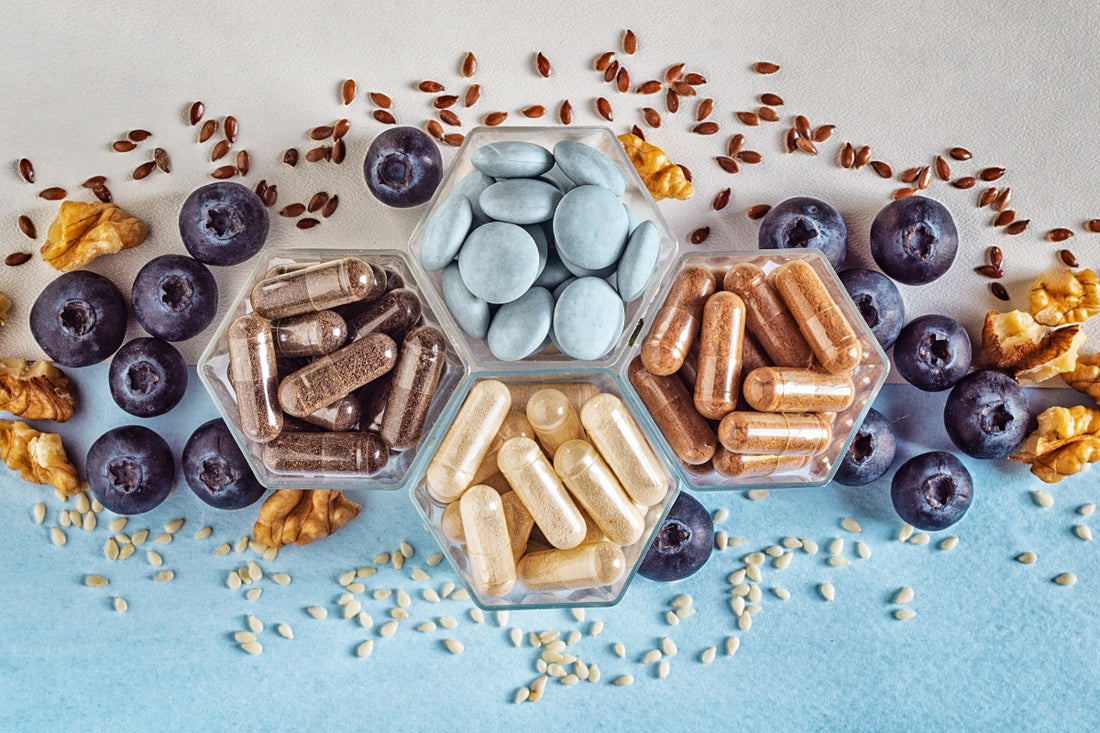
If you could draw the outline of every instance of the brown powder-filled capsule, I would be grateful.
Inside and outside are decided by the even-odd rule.
[[[832,439],[831,421],[820,413],[774,413],[735,411],[725,416],[719,424],[718,440],[729,452],[759,455],[815,455],[827,449]]]
[[[854,370],[863,357],[862,346],[855,331],[813,267],[805,261],[793,260],[778,267],[771,274],[770,279],[794,317],[799,328],[823,368],[834,373]]]
[[[563,392],[550,388],[536,391],[527,401],[526,414],[529,423],[534,430],[539,442],[549,457],[553,458],[559,446],[568,441],[586,437],[577,410]]]
[[[813,360],[813,352],[800,331],[791,313],[765,275],[761,268],[751,263],[741,263],[730,267],[723,280],[723,289],[741,296],[746,308],[746,328],[759,342],[774,365],[808,367]]]
[[[344,345],[347,341],[348,327],[343,318],[332,310],[321,310],[281,319],[272,323],[276,354],[282,358],[312,357],[331,353]]]
[[[609,585],[620,579],[626,570],[626,560],[621,547],[609,541],[582,544],[569,550],[551,550],[528,553],[519,563],[517,569],[520,583],[530,591],[578,589]]]
[[[385,271],[357,257],[348,257],[289,272],[271,279],[262,280],[253,287],[250,296],[251,305],[258,314],[270,319],[283,318],[311,311],[323,310],[356,301],[378,299],[385,290]]]
[[[349,394],[322,408],[300,419],[329,431],[334,432],[343,432],[351,430],[358,423],[361,411],[360,399],[355,394]],[[292,416],[284,416],[284,430],[286,430],[286,418],[297,419]]]
[[[815,370],[786,367],[762,367],[748,373],[743,380],[743,390],[746,401],[753,409],[768,412],[833,412],[847,409],[854,400],[855,388],[851,375],[847,373],[827,373]]]
[[[281,432],[283,415],[277,400],[277,363],[272,332],[269,322],[253,312],[239,317],[232,322],[227,330],[227,337],[229,357],[228,377],[236,395],[241,428],[250,439],[263,443],[272,440]]]
[[[370,475],[376,473],[385,466],[389,455],[380,437],[373,433],[355,432],[298,432],[284,433],[264,445],[261,452],[261,461],[271,470],[278,473],[286,473],[320,475],[332,473]]]
[[[796,471],[806,466],[813,460],[813,456],[785,455],[750,455],[733,453],[720,446],[712,459],[714,470],[721,475],[730,478],[742,478],[763,477]]]
[[[422,311],[422,304],[416,293],[408,289],[400,288],[387,292],[372,303],[365,310],[349,319],[348,326],[353,339],[360,338],[372,332],[384,333],[396,338],[416,324],[420,318]]]
[[[296,417],[304,417],[321,408],[332,403],[393,369],[397,359],[397,346],[391,338],[384,334],[371,334],[332,353],[317,359],[283,379],[278,387],[278,400],[284,411]]]
[[[374,380],[358,390],[361,404],[360,423],[360,430],[367,431],[372,429],[380,421],[387,403],[392,382],[393,370]]]
[[[696,378],[694,386],[694,404],[699,413],[708,419],[719,419],[734,409],[739,392],[741,369],[741,355],[746,315],[745,304],[738,295],[727,291],[720,291],[709,297],[704,307],[702,325],[699,337],[699,353]]]
[[[694,340],[700,329],[703,306],[706,300],[716,290],[716,281],[710,270],[702,266],[688,266],[677,275],[665,300],[655,317],[641,348],[641,357],[646,369],[652,374],[662,376],[674,374],[683,363]]]
[[[421,435],[428,411],[445,364],[446,341],[442,333],[428,326],[422,326],[409,332],[403,341],[398,361],[394,369],[390,392],[384,412],[380,432],[381,437],[391,450],[405,450],[415,446]]]
[[[675,453],[683,462],[694,465],[703,464],[711,458],[716,447],[716,437],[713,429],[695,409],[692,399],[681,381],[674,375],[668,376],[654,375],[645,368],[639,356],[630,363],[628,370],[628,379]]]

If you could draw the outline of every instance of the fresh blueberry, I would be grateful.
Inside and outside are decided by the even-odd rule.
[[[864,269],[848,269],[839,273],[839,278],[880,345],[885,349],[893,345],[904,323],[904,304],[897,286],[886,276],[874,270]]]
[[[825,202],[809,197],[794,197],[786,200],[771,209],[762,221],[758,236],[758,244],[761,249],[812,248],[821,249],[835,270],[839,267],[847,255],[847,231],[844,221],[836,210]]]
[[[203,263],[218,266],[235,265],[248,259],[257,253],[265,243],[269,228],[268,213],[261,200],[251,189],[233,181],[218,181],[200,187],[191,193],[185,201],[179,215],[179,229],[185,248],[196,259]]]
[[[263,495],[265,488],[260,484],[223,419],[216,418],[199,426],[185,444],[182,456],[182,467],[184,478],[191,490],[204,502],[219,509],[238,509],[251,505]]]
[[[944,422],[947,434],[954,444],[965,453],[976,458],[1003,458],[1017,448],[1027,435],[1031,427],[1031,413],[1026,395],[1015,379],[1003,373],[992,370],[978,370],[961,379],[948,395],[944,410]]]
[[[141,268],[135,277],[130,296],[136,318],[145,330],[152,335],[170,342],[183,341],[201,332],[213,319],[217,311],[218,293],[216,281],[208,268],[194,258],[181,255],[169,254],[153,258]]]
[[[878,266],[893,279],[909,285],[919,285],[934,281],[946,272],[954,261],[958,245],[957,230],[949,211],[937,201],[921,196],[912,196],[896,200],[883,208],[873,220],[870,232],[871,253]]]
[[[896,439],[890,423],[884,415],[871,407],[842,459],[835,476],[837,482],[847,486],[860,486],[875,481],[885,473],[893,463],[896,452]]]
[[[947,316],[931,314],[916,318],[901,329],[893,349],[894,362],[900,375],[915,387],[925,391],[940,391],[950,388],[968,372],[971,364],[972,348],[968,334],[959,322]]]
[[[94,442],[87,455],[86,466],[90,488],[94,496],[108,509],[117,514],[138,514],[146,512],[159,505],[175,486],[175,461],[165,440],[154,431],[143,426],[127,425],[109,430]]]
[[[167,342],[156,338],[142,337],[128,342],[114,355],[109,370],[109,386],[113,400],[126,412],[139,417],[151,417],[164,414],[178,404],[184,395],[187,384],[187,369],[183,358],[178,350]]]
[[[415,206],[430,199],[441,180],[443,167],[442,158],[437,146],[428,135],[415,127],[396,127],[386,130],[375,138],[369,148],[364,163],[364,173],[369,190],[378,200],[387,205],[401,208]]]
[[[638,570],[639,574],[652,580],[670,582],[688,577],[701,568],[709,558],[714,543],[712,519],[708,511],[693,497],[681,491],[665,518]]]
[[[918,529],[926,531],[941,530],[954,524],[965,514],[971,503],[973,492],[973,486],[970,474],[960,460],[952,454],[944,451],[932,451],[913,457],[900,466],[893,478],[891,488],[891,499],[897,513],[906,522]]]
[[[48,284],[35,300],[30,313],[30,327],[34,339],[53,361],[64,366],[79,367],[98,363],[116,351],[123,342],[127,324],[127,314],[125,298],[114,283],[105,277],[91,272],[79,270],[61,275]]]

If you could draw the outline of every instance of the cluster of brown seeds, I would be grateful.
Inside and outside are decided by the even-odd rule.
[[[305,205],[299,202],[292,203],[282,208],[279,212],[281,216],[289,218],[303,217],[296,219],[296,226],[300,229],[310,229],[321,223],[315,216],[302,217],[306,213],[317,214],[323,218],[328,218],[334,213],[339,203],[339,196],[323,191],[319,191],[313,195]]]
[[[220,127],[223,137],[213,145],[210,152],[210,161],[215,164],[231,152],[239,133],[239,122],[235,116],[228,115],[221,122]],[[198,143],[205,143],[212,139],[219,130],[219,121],[212,117],[204,119],[206,108],[202,101],[195,101],[189,109],[188,119],[191,125],[195,126],[202,122],[198,135]],[[251,156],[245,148],[235,152],[233,163],[220,165],[210,172],[211,177],[220,180],[230,179],[238,175],[246,176],[251,167]],[[162,158],[167,162],[167,153],[163,152]]]

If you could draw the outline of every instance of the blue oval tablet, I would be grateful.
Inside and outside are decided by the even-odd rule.
[[[623,301],[628,303],[640,296],[653,274],[659,257],[660,235],[655,225],[647,220],[638,225],[631,233],[618,264],[616,272],[616,286]]]
[[[598,270],[614,264],[621,254],[628,234],[628,217],[619,199],[607,189],[593,185],[583,185],[573,189],[563,196],[554,213],[553,226],[555,243],[563,260],[590,270]]]
[[[501,306],[493,317],[487,334],[486,341],[491,353],[499,359],[507,361],[519,360],[537,351],[549,334],[555,300],[547,289],[539,287],[531,287],[522,297]]]
[[[488,303],[472,294],[465,285],[462,280],[457,263],[452,263],[441,271],[441,288],[443,297],[449,311],[462,330],[473,338],[485,338],[490,322],[490,312]]]
[[[470,200],[475,224],[483,223],[489,220],[480,207],[479,198],[481,194],[486,188],[494,183],[493,179],[479,171],[475,170],[461,179],[452,190],[451,195],[461,194]]]
[[[572,274],[567,268],[560,258],[555,247],[551,246],[548,251],[547,261],[539,276],[535,280],[534,285],[552,289],[562,282],[570,278]]]
[[[419,245],[419,256],[422,266],[429,271],[440,270],[452,261],[457,254],[472,225],[473,214],[469,199],[462,195],[451,195],[434,210],[426,221]]]
[[[538,250],[539,258],[536,279],[543,271],[547,262],[550,246],[544,225],[540,224],[533,224],[520,227],[531,236]]]
[[[558,298],[554,310],[553,324],[554,342],[560,351],[576,359],[591,360],[601,358],[614,347],[622,333],[625,316],[623,302],[616,291],[603,279],[587,277],[578,279],[565,287]]]
[[[616,196],[622,195],[626,188],[626,180],[621,170],[605,155],[591,146],[573,140],[562,140],[554,145],[553,157],[561,171],[577,185],[596,185],[606,189]]]
[[[616,264],[614,263],[606,267],[595,269],[590,269],[579,266],[571,261],[559,252],[558,256],[566,270],[574,276],[579,277],[594,277],[605,278],[615,272]]]
[[[556,161],[550,151],[538,144],[522,141],[513,141],[505,140],[489,143],[479,148],[472,154],[471,163],[476,169],[489,176],[500,178],[536,177],[550,170]]]
[[[539,254],[537,246],[531,236],[518,225],[502,222],[489,222],[470,232],[463,244],[458,256],[458,266],[463,282],[472,294],[490,303],[505,303],[520,297],[533,283],[538,274]]]
[[[487,216],[495,220],[517,224],[535,224],[550,219],[562,198],[562,194],[554,185],[538,179],[518,178],[504,180],[494,183],[485,189],[480,196],[479,201],[482,209]]]

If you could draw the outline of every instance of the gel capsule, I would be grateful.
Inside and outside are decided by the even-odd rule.
[[[303,420],[311,424],[333,432],[342,432],[350,430],[359,422],[361,411],[360,400],[357,395],[349,394],[322,408],[301,418]],[[286,420],[288,416],[284,416],[284,431],[286,428]]]
[[[591,444],[583,440],[570,440],[560,446],[554,457],[554,468],[577,501],[611,541],[621,545],[631,545],[640,538],[645,528],[643,518],[614,475]]]
[[[501,445],[510,438],[522,436],[534,439],[536,435],[524,412],[513,407],[507,414],[473,478],[471,483],[487,483],[492,476],[499,474],[499,467],[497,463],[497,454]]]
[[[652,374],[644,366],[637,356],[628,367],[628,379],[671,447],[676,454],[683,462],[695,465],[704,463],[712,457],[716,446],[715,432],[705,419],[696,412],[692,399],[681,381],[675,376],[660,376]]]
[[[560,549],[575,548],[585,537],[585,524],[583,516],[571,499],[558,476],[537,443],[529,438],[517,437],[504,442],[498,453],[498,464],[501,471],[533,517],[536,524],[551,545]]]
[[[278,397],[283,410],[296,417],[303,417],[349,394],[355,390],[392,370],[397,358],[397,347],[393,340],[384,334],[371,334],[348,345],[330,354],[319,358],[283,379],[279,386]]]
[[[229,361],[227,376],[236,395],[241,427],[244,433],[251,439],[261,443],[274,439],[282,429],[282,413],[277,400],[277,367],[273,336],[269,323],[257,314],[251,313],[239,317],[232,322],[227,330]]]
[[[743,381],[743,389],[746,400],[753,409],[770,412],[833,412],[847,409],[854,400],[855,388],[850,374],[844,373],[832,374],[809,369],[782,367],[762,367],[749,372]]]
[[[708,298],[703,310],[703,319],[699,339],[699,353],[696,378],[694,386],[694,404],[700,415],[710,419],[719,419],[734,409],[738,397],[741,372],[741,355],[745,326],[745,306],[741,298],[733,293],[721,290]]]
[[[380,423],[389,395],[392,383],[393,370],[374,380],[360,389],[357,393],[360,397],[361,404],[360,421],[360,429],[366,431],[371,429]]]
[[[384,467],[389,457],[386,448],[379,435],[355,431],[338,433],[328,432],[310,433],[306,432],[284,433],[262,447],[261,460],[272,472],[283,473],[321,475],[333,473],[370,475],[376,473]]]
[[[621,548],[611,541],[584,544],[569,550],[552,550],[529,553],[520,561],[517,570],[521,585],[532,591],[569,590],[609,585],[619,580],[626,571],[626,560]]]
[[[815,455],[826,450],[832,439],[831,421],[824,415],[816,413],[774,413],[737,411],[729,413],[719,424],[718,439],[727,450],[734,453],[782,455]]]
[[[730,266],[723,280],[723,288],[740,296],[746,307],[746,327],[757,339],[775,365],[809,367],[813,358],[813,352],[803,336],[791,313],[760,267],[749,262]]]
[[[430,495],[438,501],[448,503],[457,500],[467,488],[486,454],[510,407],[512,398],[507,386],[496,380],[485,379],[474,385],[436,451],[426,470],[426,488]]]
[[[539,442],[549,457],[553,458],[559,446],[567,441],[584,437],[584,431],[576,410],[566,395],[556,389],[543,389],[536,392],[527,400],[526,415],[538,438]]]
[[[504,509],[500,495],[490,487],[482,485],[473,485],[465,491],[459,501],[462,523],[466,544],[466,550],[474,585],[480,592],[497,597],[505,595],[513,589],[517,580],[517,576]]]
[[[787,455],[770,455],[766,454],[754,455],[732,453],[720,445],[712,461],[714,470],[721,475],[730,478],[743,478],[764,477],[796,471],[808,465],[813,460],[813,456]]]
[[[394,337],[408,330],[421,318],[422,304],[418,296],[411,289],[399,288],[388,292],[372,303],[362,312],[352,317],[349,321],[348,326],[353,338],[360,338],[368,333],[381,332]]]
[[[834,373],[854,370],[862,358],[862,346],[853,327],[826,287],[821,278],[811,265],[803,261],[793,260],[778,267],[771,274],[771,280],[794,317],[803,335],[823,368]]]
[[[518,495],[513,491],[509,490],[501,494],[501,500],[504,510],[514,562],[518,562],[525,553],[529,537],[534,526],[534,519]]]
[[[269,319],[283,318],[307,312],[323,310],[356,301],[377,299],[385,290],[385,272],[358,258],[350,257],[314,265],[258,282],[251,290],[250,301],[254,311]]]
[[[633,501],[644,506],[651,506],[663,500],[667,492],[668,484],[667,474],[634,420],[621,400],[615,394],[603,393],[588,400],[581,409],[580,418],[589,438],[614,473],[621,485]]]
[[[641,349],[642,362],[650,373],[660,376],[673,375],[681,366],[692,343],[699,331],[704,301],[716,290],[715,278],[708,268],[700,266],[690,266],[683,269],[676,277],[662,306],[655,316]]]
[[[525,410],[530,397],[535,393],[543,389],[554,389],[566,395],[575,408],[579,410],[588,399],[600,393],[600,387],[593,382],[585,381],[569,382],[554,383],[536,382],[515,384],[511,386],[513,397],[513,406],[521,410]]]
[[[313,357],[330,353],[342,347],[347,342],[348,330],[346,322],[339,314],[330,310],[321,310],[281,319],[272,323],[272,327],[277,355],[281,358]]]
[[[391,450],[405,450],[415,446],[421,435],[429,409],[445,364],[446,341],[442,333],[432,327],[424,326],[410,331],[403,340],[398,361],[394,368],[390,391],[383,415],[380,432],[381,436]]]

